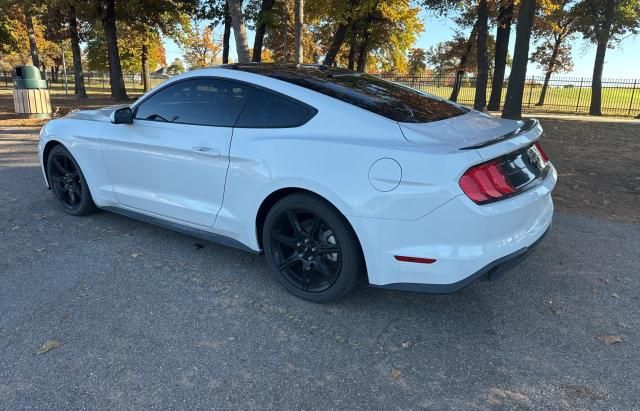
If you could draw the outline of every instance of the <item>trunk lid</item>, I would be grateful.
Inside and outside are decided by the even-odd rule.
[[[414,144],[442,148],[450,150],[475,150],[485,159],[498,156],[523,147],[535,141],[542,134],[542,129],[536,119],[524,121],[500,119],[471,109],[470,113],[444,120],[427,123],[398,123],[406,139]]]

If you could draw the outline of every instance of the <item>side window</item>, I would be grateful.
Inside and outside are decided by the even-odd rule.
[[[236,127],[247,128],[284,128],[301,126],[312,118],[318,111],[293,99],[270,92],[256,88],[252,90],[246,105],[241,114],[236,124]]]
[[[152,95],[138,106],[134,118],[141,120],[199,125],[212,126],[233,127],[245,103],[249,91],[245,86],[217,79],[200,78],[190,80],[180,81],[165,88]]]

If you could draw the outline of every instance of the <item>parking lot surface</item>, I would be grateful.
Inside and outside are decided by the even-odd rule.
[[[263,258],[105,212],[77,219],[63,213],[43,185],[35,154],[36,136],[31,128],[0,129],[0,380],[0,408],[188,408],[298,409],[335,408],[358,409],[475,409],[544,408],[634,409],[640,408],[640,321],[639,308],[640,226],[574,214],[557,213],[549,235],[533,255],[497,282],[478,282],[454,295],[436,296],[361,288],[335,304],[319,305],[301,301],[285,292],[270,275]],[[59,346],[41,354],[35,354],[47,340]]]

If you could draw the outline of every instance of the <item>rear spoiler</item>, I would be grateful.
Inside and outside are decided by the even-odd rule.
[[[510,132],[487,141],[482,143],[465,147],[459,149],[462,150],[468,150],[477,149],[489,146],[497,143],[503,141],[507,140],[525,133],[535,128],[539,125],[539,121],[536,119],[528,119],[518,128]]]

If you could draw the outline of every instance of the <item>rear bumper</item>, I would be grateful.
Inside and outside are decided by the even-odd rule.
[[[372,285],[373,287],[392,290],[438,294],[447,294],[456,292],[476,281],[481,279],[492,280],[497,279],[507,272],[511,270],[532,253],[542,241],[550,229],[549,227],[540,238],[530,245],[492,262],[487,265],[473,274],[455,283],[447,284],[430,284],[408,283],[395,283],[383,285]]]
[[[352,219],[365,256],[370,285],[376,287],[444,293],[455,291],[483,276],[494,277],[512,267],[537,245],[551,225],[553,216],[553,205],[551,194],[557,179],[556,170],[552,167],[545,179],[535,187],[509,199],[484,205],[476,204],[464,195],[457,196],[437,209],[419,219],[413,221],[389,219]],[[433,259],[435,263],[425,264],[395,260],[395,256],[404,256]]]

